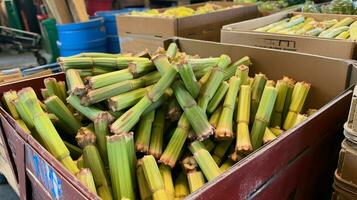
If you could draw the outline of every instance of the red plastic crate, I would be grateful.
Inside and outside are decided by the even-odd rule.
[[[112,9],[112,0],[86,0],[87,11],[89,15],[94,16],[95,12],[100,11],[107,11]]]

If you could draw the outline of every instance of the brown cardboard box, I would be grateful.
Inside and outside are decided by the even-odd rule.
[[[357,167],[357,144],[354,143],[345,139],[342,143],[342,148],[340,152],[340,155],[336,173],[336,175],[348,183],[349,183],[350,187],[356,188],[355,189],[356,195],[357,193],[357,175],[356,171]]]
[[[264,72],[268,77],[276,80],[285,75],[312,83],[311,93],[308,98],[307,107],[321,108],[300,125],[289,130],[273,141],[265,145],[259,150],[251,154],[237,163],[230,169],[188,197],[192,199],[248,199],[252,194],[259,197],[256,199],[289,199],[291,193],[298,195],[309,195],[321,188],[319,176],[332,166],[336,170],[332,158],[334,154],[329,152],[339,151],[339,136],[343,135],[339,131],[339,124],[346,121],[352,91],[344,89],[349,85],[350,70],[352,66],[348,61],[337,59],[298,53],[252,47],[224,44],[180,38],[163,42],[166,47],[171,41],[176,41],[180,50],[193,55],[197,54],[203,57],[218,56],[224,53],[230,56],[234,61],[244,56],[250,56],[254,64],[251,68],[251,73]],[[26,164],[27,173],[32,182],[44,187],[44,182],[36,179],[42,178],[34,175],[36,171],[30,158],[39,154],[44,163],[52,168],[63,184],[63,198],[70,196],[77,199],[86,199],[93,198],[66,169],[37,142],[29,135],[24,133],[10,116],[0,108],[0,113],[8,120],[12,127],[26,142]],[[39,94],[46,76],[0,86],[0,94],[11,89],[16,90],[30,86]],[[66,76],[62,73],[53,76],[60,80],[64,80]],[[45,191],[51,193],[48,189],[56,183],[50,182]],[[263,194],[266,198],[258,198]],[[295,198],[299,200],[308,198]]]
[[[260,32],[253,32],[254,29],[268,25],[290,16],[302,13],[287,12],[283,12],[269,16],[237,23],[224,26],[221,32],[221,42],[225,43],[247,45],[268,48],[286,50],[313,54],[346,59],[356,59],[355,50],[356,47],[355,42],[347,40],[327,39],[314,37],[289,35]],[[307,17],[313,17],[317,20],[332,19],[341,19],[350,15],[319,14],[311,13],[303,13]],[[349,16],[351,17],[357,20],[357,16]]]
[[[138,46],[138,43],[144,42],[142,43],[150,44],[150,40],[160,40],[175,36],[185,37],[187,38],[214,41],[220,41],[220,31],[223,25],[254,18],[261,16],[258,10],[256,4],[236,4],[232,2],[210,2],[212,3],[221,5],[225,7],[229,7],[235,5],[242,5],[242,7],[236,7],[225,9],[210,13],[180,18],[145,17],[138,16],[122,15],[117,15],[117,25],[120,38],[130,38],[130,40],[125,39],[121,41],[121,50],[124,52],[137,52],[143,49],[135,49],[131,46]],[[194,8],[204,5],[205,3],[188,5],[187,7]],[[146,48],[153,48],[153,46],[146,46]],[[161,12],[166,9],[158,9]]]

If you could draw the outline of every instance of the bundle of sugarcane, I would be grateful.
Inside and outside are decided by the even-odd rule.
[[[323,21],[318,21],[313,18],[306,18],[301,15],[296,15],[290,18],[286,18],[282,20],[260,28],[254,30],[254,31],[263,32],[284,34],[297,35],[314,36],[322,38],[330,38],[350,40],[357,41],[357,23],[353,18],[349,17],[344,18],[339,21],[336,19],[327,19]]]
[[[60,59],[60,63],[66,71],[66,84],[51,77],[44,79],[45,88],[41,90],[44,104],[38,99],[33,89],[25,88],[19,92],[10,91],[3,94],[4,103],[9,112],[27,132],[34,137],[90,190],[104,199],[181,199],[195,191],[207,182],[214,179],[240,159],[282,134],[286,130],[297,125],[307,118],[301,114],[310,86],[307,82],[296,82],[289,77],[284,77],[276,83],[261,73],[249,78],[249,67],[252,63],[248,57],[244,57],[235,62],[227,55],[211,58],[200,58],[196,56],[190,56],[178,51],[177,46],[173,42],[167,50],[159,49],[155,54],[144,57],[129,55],[89,54]],[[89,74],[83,70],[98,68],[103,69],[100,75]]]

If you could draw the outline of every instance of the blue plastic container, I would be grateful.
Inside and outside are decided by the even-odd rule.
[[[106,33],[104,25],[104,18],[99,17],[89,20],[88,22],[65,24],[59,24],[57,25],[59,40],[57,44],[60,49],[61,56],[69,56],[84,52],[106,52]]]
[[[146,8],[125,8],[127,9],[108,11],[99,11],[94,14],[97,16],[99,16],[104,18],[105,20],[105,24],[107,35],[118,35],[118,33],[116,23],[116,15],[119,14],[123,14],[128,13],[132,11],[144,11],[148,9]]]
[[[61,56],[70,56],[85,52],[106,52],[107,50],[107,44],[106,37],[99,39],[90,41],[88,42],[84,42],[75,44],[73,43],[69,44],[65,43],[57,42],[58,48],[59,46]]]
[[[120,41],[118,36],[112,35],[108,35],[107,38],[107,51],[108,53],[112,53],[115,54],[120,53]]]

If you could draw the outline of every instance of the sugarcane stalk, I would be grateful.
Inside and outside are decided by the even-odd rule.
[[[174,187],[173,180],[171,172],[171,168],[169,166],[161,164],[159,167],[160,173],[164,183],[164,187],[170,199],[173,199],[174,197],[175,192]]]
[[[129,159],[128,150],[128,146],[126,142],[125,133],[119,135],[107,136],[107,146],[109,165],[110,172],[114,199],[123,199],[121,198],[135,199],[134,185],[134,181],[132,178],[132,170],[130,169],[131,163]]]
[[[82,169],[76,174],[76,176],[81,183],[91,192],[95,194],[97,194],[96,188],[94,183],[92,174],[90,169],[86,168]]]
[[[3,101],[6,106],[7,109],[10,113],[12,117],[16,120],[16,119],[20,119],[20,117],[17,111],[15,105],[14,107],[13,101],[17,99],[18,98],[17,93],[16,91],[10,90],[11,91],[4,92],[3,95]]]
[[[139,191],[141,200],[150,200],[152,198],[152,194],[149,187],[144,174],[142,166],[142,162],[139,162],[138,165],[136,173],[138,185],[139,187]]]
[[[48,92],[46,88],[41,88],[40,90],[42,98],[45,99],[47,99],[49,96]]]
[[[66,71],[66,83],[67,81],[69,91],[68,91],[70,95],[75,95],[80,96],[85,94],[86,93],[86,89],[84,84],[82,80],[80,75],[77,70],[73,69],[70,69]]]
[[[292,95],[291,102],[289,107],[289,111],[284,122],[283,128],[285,129],[283,130],[287,130],[292,127],[293,127],[294,124],[298,115],[302,109],[308,94],[310,88],[310,84],[305,82],[299,82],[295,84],[294,89]]]
[[[326,30],[324,31],[319,34],[318,37],[323,38],[333,38],[337,36],[341,33],[345,31],[348,31],[349,29],[349,27],[347,26],[342,26],[337,28]]]
[[[209,78],[203,87],[201,88],[198,100],[198,104],[201,109],[205,112],[206,112],[209,101],[212,99],[218,88],[220,84],[223,80],[224,76],[223,70],[228,67],[228,66],[231,62],[231,60],[229,56],[225,55],[221,55],[218,63],[217,66],[212,68]]]
[[[29,129],[34,128],[33,120],[31,115],[29,111],[25,106],[19,99],[16,99],[11,102],[15,105],[16,110],[21,118]]]
[[[63,96],[63,95],[60,91],[60,90],[57,80],[54,78],[51,77],[44,79],[44,84],[46,88],[49,95],[50,96],[55,95],[59,97],[62,101],[65,101],[66,97],[67,96]]]
[[[210,69],[211,68],[217,66],[218,63],[220,59],[219,57],[212,57],[208,58],[188,58],[187,61],[188,65],[192,66],[191,67],[195,72],[206,69]]]
[[[71,57],[65,58],[60,58],[60,63],[63,67],[66,70],[72,68],[91,68],[94,66],[107,67],[119,69],[123,69],[127,67],[129,63],[134,62],[149,62],[148,58],[139,57],[125,56],[120,56],[116,57],[87,57],[75,58]]]
[[[274,127],[277,126],[281,127],[282,125],[282,113],[284,108],[284,104],[285,102],[288,89],[288,82],[284,79],[277,81],[276,88],[278,92],[276,102],[274,106],[274,109],[272,114],[270,126]]]
[[[120,111],[131,106],[136,104],[152,87],[153,86],[147,86],[149,87],[141,88],[124,93],[121,94],[110,98],[108,100],[109,108],[113,111]]]
[[[250,108],[251,98],[251,89],[249,85],[242,85],[240,91],[238,102],[238,106],[237,119],[236,117],[237,123],[237,136],[236,145],[235,149],[238,154],[245,154],[251,152],[252,148],[249,131]]]
[[[220,167],[220,169],[223,173],[225,171],[234,165],[234,163],[231,159],[227,159],[227,161],[226,159]]]
[[[151,59],[154,64],[161,75],[162,75],[168,70],[171,68],[171,65],[168,59],[168,58],[169,57],[164,54],[158,54],[154,56]]]
[[[348,39],[350,36],[350,34],[351,27],[349,28],[350,30],[347,30],[342,32],[334,38],[337,39]]]
[[[163,179],[160,173],[160,171],[158,167],[154,157],[151,155],[147,155],[142,158],[142,165],[143,171],[149,187],[152,192],[152,194],[153,200],[169,199],[169,196],[165,189],[165,187]]]
[[[171,42],[166,52],[166,56],[170,59],[172,60],[176,55],[177,51],[178,53],[178,48],[176,43],[172,42],[172,44]]]
[[[274,138],[275,140],[277,136],[267,127],[264,133],[263,140],[263,144],[265,144],[269,142],[274,140]]]
[[[99,153],[103,159],[103,163],[104,163],[106,167],[108,164],[107,147],[106,140],[107,142],[106,137],[109,136],[109,128],[108,128],[112,118],[111,115],[105,112],[101,112],[97,117],[94,122],[94,128],[96,137],[96,141]]]
[[[211,100],[208,105],[207,110],[208,113],[213,113],[217,108],[221,102],[224,98],[228,90],[229,86],[229,85],[226,81],[222,81],[216,92]]]
[[[209,120],[209,123],[215,128],[217,128],[219,120],[222,110],[222,106],[219,106],[214,112],[211,116]]]
[[[149,61],[150,62],[135,62],[129,63],[129,64],[128,68],[130,73],[131,73],[135,76],[139,74],[142,74],[150,72],[154,70],[155,68],[155,64],[154,66],[153,62]]]
[[[31,135],[31,131],[29,129],[26,125],[24,121],[20,119],[16,119],[16,123],[20,126],[25,133]]]
[[[269,128],[273,133],[274,135],[278,137],[280,135],[284,132],[281,128],[280,130],[280,127],[271,127]]]
[[[295,122],[293,126],[294,127],[298,125],[307,119],[307,116],[302,114],[298,114],[298,116],[296,118]]]
[[[60,137],[48,116],[48,114],[44,113],[38,103],[38,99],[31,98],[25,101],[25,105],[30,112],[33,118],[33,122],[36,129],[42,139],[45,144],[45,146],[53,156],[61,162],[64,166],[66,168],[74,175],[78,173],[79,171],[77,167],[74,162],[70,156],[70,153]]]
[[[268,31],[268,30],[273,28],[279,25],[286,23],[286,22],[290,19],[286,18],[284,19],[283,19],[279,21],[268,25],[254,30],[255,31],[260,32],[264,32]]]
[[[117,71],[116,71],[94,76],[87,78],[87,80],[88,84],[91,89],[96,89],[124,81],[133,79],[137,76],[133,73],[131,73],[129,69],[125,69]]]
[[[142,115],[146,115],[153,111],[157,109],[161,106],[165,104],[164,103],[167,101],[167,97],[168,96],[164,95],[160,97],[157,101],[152,104],[146,109],[145,110],[142,114]]]
[[[150,140],[151,136],[152,125],[154,121],[155,117],[155,111],[153,111],[148,114],[149,115],[142,116],[140,120],[138,125],[138,129],[136,133],[136,138],[135,145],[136,151],[142,152],[145,153],[149,153]]]
[[[208,181],[210,181],[212,180],[221,174],[221,171],[210,154],[204,147],[202,143],[198,141],[193,141],[189,146],[189,148],[194,157],[203,173]]]
[[[91,71],[92,75],[94,76],[103,74],[108,73],[115,71],[116,71],[116,69],[104,67],[100,67],[96,66],[92,68]]]
[[[211,74],[212,70],[208,70],[210,71],[204,73],[204,75],[199,79],[199,83],[201,89],[207,82],[208,81]]]
[[[228,149],[233,141],[232,138],[231,140],[227,140],[219,141],[215,147],[212,154],[212,158],[213,158],[217,165],[220,165]]]
[[[159,79],[161,75],[157,72],[152,72],[136,79],[135,79],[124,81],[113,84],[97,89],[93,90],[89,90],[88,92],[82,100],[82,103],[87,104],[93,104],[110,98],[120,94],[134,90],[140,88],[156,83]]]
[[[185,114],[183,114],[178,122],[177,128],[175,130],[169,142],[160,158],[159,162],[163,163],[173,168],[175,165],[179,157],[180,153],[181,152],[187,137],[190,129],[190,124],[188,120],[185,116]]]
[[[189,193],[190,193],[188,184],[187,180],[187,176],[182,172],[180,172],[175,180],[175,200],[178,199],[182,199],[189,195]]]
[[[207,150],[208,151],[210,152],[214,150],[216,146],[215,142],[213,141],[209,138],[203,141],[202,142],[202,143],[205,147]]]
[[[234,76],[236,72],[238,67],[243,65],[248,66],[252,65],[252,63],[249,57],[247,56],[244,57],[235,62],[225,69],[224,70],[224,80],[226,80],[230,79],[230,77]]]
[[[277,32],[286,28],[289,28],[301,23],[304,22],[305,18],[304,16],[299,15],[298,17],[294,18],[290,18],[290,20],[288,22],[280,24],[272,28],[267,31],[269,33],[277,33]]]
[[[170,119],[172,121],[177,121],[180,117],[182,114],[182,112],[180,106],[177,101],[176,98],[172,98],[169,102],[168,105],[166,117],[166,119]]]
[[[164,128],[165,120],[165,110],[163,109],[158,109],[156,113],[155,114],[155,118],[152,125],[152,129],[150,141],[149,150],[149,154],[153,155],[156,159],[160,159],[161,155],[162,155],[163,141]]]
[[[185,115],[189,121],[191,126],[195,132],[196,135],[198,140],[203,140],[213,134],[213,128],[209,123],[206,115],[200,107],[198,107],[195,101],[189,93],[189,92],[185,90],[184,86],[178,81],[173,84],[172,87],[174,89],[174,93],[178,102],[183,110]]]
[[[64,97],[64,101],[67,96],[66,82],[64,81],[58,81],[57,84],[58,84],[60,96]]]
[[[229,155],[229,157],[233,162],[237,162],[243,158],[243,156],[242,155],[237,153],[237,151],[235,151]]]
[[[111,125],[111,132],[114,133],[119,134],[121,133],[130,131],[131,128],[139,121],[140,117],[145,110],[147,108],[152,104],[157,101],[158,101],[160,97],[164,94],[165,90],[171,85],[175,78],[177,73],[174,67],[171,67],[160,79],[146,95],[135,105],[125,113]]]
[[[91,68],[87,68],[89,69],[75,69],[79,74],[80,78],[85,79],[87,77],[95,75],[93,73],[93,69]],[[67,69],[66,71],[68,71]]]
[[[189,187],[191,193],[197,190],[205,184],[205,180],[202,172],[200,171],[197,171],[193,172],[187,173],[187,178],[189,186]]]
[[[80,113],[92,121],[95,121],[96,117],[97,119],[99,115],[100,114],[106,111],[103,111],[94,106],[85,106],[81,105],[80,100],[77,96],[70,95],[67,99],[67,102],[75,109]],[[113,119],[112,116],[111,118]]]
[[[84,168],[85,168],[85,162],[84,164],[83,156],[80,156],[75,162],[77,166],[80,170]]]
[[[80,122],[67,107],[60,99],[59,97],[52,95],[54,96],[51,96],[44,101],[48,109],[48,111],[56,115],[62,123],[68,127],[71,132],[68,134],[75,135],[80,127],[82,127],[82,125]]]
[[[79,148],[79,147],[72,144],[68,142],[64,141],[63,141],[65,145],[68,149],[72,158],[75,158],[73,159],[81,157],[81,156],[83,152],[82,153],[82,149]]]
[[[94,182],[97,188],[102,187],[102,189],[106,188],[106,190],[110,193],[109,183],[108,180],[109,180],[104,167],[103,161],[96,146],[95,145],[96,141],[96,137],[94,133],[90,130],[84,127],[83,127],[78,130],[78,135],[77,133],[76,139],[79,145],[83,150],[83,159],[85,163],[85,167],[86,166],[92,171]]]
[[[249,84],[249,79],[248,81],[249,75],[249,68],[248,66],[243,64],[244,65],[240,65],[237,69],[235,73],[235,77],[236,75],[241,81],[241,85],[245,85]]]
[[[233,115],[235,107],[237,96],[240,88],[241,82],[240,78],[233,76],[229,81],[229,88],[224,102],[222,111],[219,120],[215,133],[215,137],[218,139],[232,139],[233,137]]]
[[[330,30],[344,26],[348,26],[354,22],[354,21],[351,17],[347,17],[341,20],[336,23],[335,23],[328,29],[326,30]]]
[[[261,99],[264,88],[267,81],[267,77],[263,74],[260,73],[255,75],[252,87],[251,88],[251,100],[250,121],[251,123],[254,121],[257,110],[260,103],[260,99]]]
[[[148,185],[148,183],[145,177],[142,165],[142,160],[138,160],[138,164],[136,172],[136,175],[139,189],[140,197],[141,200],[151,200],[152,198],[152,193]]]
[[[270,86],[266,86],[264,90],[262,96],[253,125],[253,127],[251,133],[251,141],[253,149],[254,150],[258,149],[261,146],[263,141],[262,141],[265,131],[266,128],[269,123],[270,118],[273,110],[277,95],[277,91],[274,87]]]
[[[292,95],[293,91],[295,82],[294,80],[288,77],[284,77],[284,78],[287,82],[288,83],[288,87],[286,97],[284,104],[284,106],[282,114],[282,125],[284,124],[286,117],[289,111],[290,103],[291,105]]]
[[[136,189],[136,185],[135,168],[137,165],[137,159],[136,154],[134,141],[133,132],[131,132],[127,134],[124,134],[125,140],[127,147],[128,155],[130,166],[132,179],[134,182],[134,189]]]
[[[177,66],[177,70],[180,76],[183,83],[187,90],[194,99],[197,97],[200,91],[200,86],[195,76],[191,66],[187,64],[187,60],[182,60]]]

